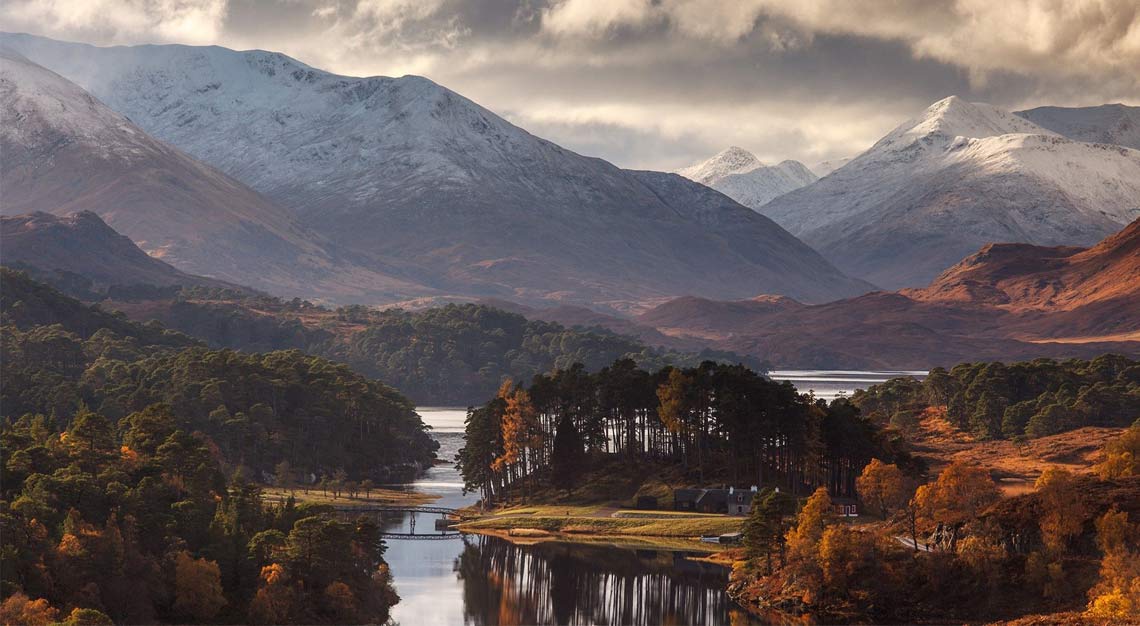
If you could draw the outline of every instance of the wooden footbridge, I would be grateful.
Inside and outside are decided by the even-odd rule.
[[[462,534],[454,527],[459,523],[468,519],[473,519],[473,516],[465,515],[459,510],[445,507],[429,506],[379,506],[364,510],[358,509],[346,510],[345,513],[354,513],[358,515],[374,515],[378,518],[390,517],[397,515],[408,515],[408,530],[396,532],[382,532],[381,536],[386,539],[409,540],[444,540],[460,538]],[[432,530],[416,532],[417,516],[433,518]]]

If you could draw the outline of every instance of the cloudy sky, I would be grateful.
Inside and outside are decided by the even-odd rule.
[[[458,0],[5,0],[0,6],[0,28],[104,45],[173,42],[281,51],[322,69],[353,75],[424,75],[469,97],[527,129],[577,151],[606,158],[624,167],[672,169],[704,158],[730,145],[739,145],[772,162],[791,157],[808,163],[852,155],[932,102],[953,94],[1014,109],[1045,104],[1088,105],[1114,101],[1140,105],[1140,0]]]

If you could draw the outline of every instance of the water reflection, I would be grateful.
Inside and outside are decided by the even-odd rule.
[[[520,547],[495,537],[468,536],[457,562],[457,574],[463,585],[464,623],[482,626],[522,624],[710,624],[747,623],[744,614],[724,593],[728,573],[726,568],[687,559],[684,554],[666,551],[618,549],[613,547],[549,542]]]

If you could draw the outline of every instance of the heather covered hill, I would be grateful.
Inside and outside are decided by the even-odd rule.
[[[680,338],[701,338],[718,347],[762,356],[778,367],[871,367],[882,368],[947,366],[963,360],[1080,356],[1091,357],[1109,350],[1140,355],[1140,251],[1140,224],[1139,220],[1091,248],[1054,248],[1009,244],[991,245],[950,269],[926,288],[874,293],[820,305],[806,305],[784,298],[760,298],[735,302],[683,297],[663,304],[636,317],[637,323]]]
[[[992,244],[947,270],[926,288],[906,291],[911,298],[929,301],[972,302],[991,304],[1012,310],[1033,309],[1046,311],[1071,310],[1106,300],[1127,299],[1136,303],[1140,295],[1140,218],[1120,231],[1090,248],[1057,247],[1053,248],[1016,244]]]
[[[231,175],[294,214],[299,221],[381,272],[391,272],[444,294],[604,305],[616,310],[630,309],[645,301],[688,294],[719,298],[749,297],[758,293],[779,293],[814,302],[855,295],[872,287],[848,277],[775,223],[719,193],[676,175],[623,170],[603,160],[582,156],[534,136],[453,91],[418,76],[355,78],[331,74],[270,51],[237,52],[218,47],[152,46],[102,48],[22,35],[3,35],[3,43],[75,81],[154,136]]]

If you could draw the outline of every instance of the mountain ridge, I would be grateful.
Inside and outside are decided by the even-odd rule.
[[[1140,216],[1140,152],[1124,147],[1070,140],[1004,110],[951,97],[931,105],[922,114],[896,127],[868,150],[816,182],[774,199],[760,209],[848,272],[887,288],[918,287],[987,243],[1004,241],[1045,245],[1091,245]]]
[[[786,160],[774,165],[767,165],[750,152],[736,146],[732,146],[698,164],[677,170],[675,173],[719,191],[747,207],[757,209],[777,197],[815,181],[819,178],[814,172],[798,161]]]
[[[720,194],[673,175],[622,170],[602,160],[581,156],[520,129],[467,99],[424,78],[344,77],[317,70],[280,54],[178,46],[98,48],[9,33],[0,40],[75,79],[147,131],[234,176],[293,211],[300,223],[374,267],[397,268],[399,276],[442,294],[601,305],[618,310],[637,308],[641,303],[688,293],[720,297],[746,297],[765,292],[785,293],[808,301],[823,301],[867,291],[873,285],[845,276],[813,250],[766,218]]]
[[[18,121],[0,128],[0,147],[5,155],[0,165],[0,179],[4,188],[3,214],[12,215],[41,211],[60,216],[89,209],[136,242],[145,251],[186,272],[292,296],[321,285],[318,295],[359,294],[375,289],[406,290],[421,294],[431,291],[348,263],[302,226],[289,213],[232,178],[155,139],[73,83],[5,47],[0,49],[0,109],[6,119]]]

